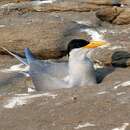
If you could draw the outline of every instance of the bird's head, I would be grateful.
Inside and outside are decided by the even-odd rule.
[[[89,58],[90,60],[92,56],[92,52],[97,48],[107,46],[110,44],[103,41],[87,41],[83,39],[74,39],[70,41],[68,45],[68,53],[69,59],[77,61],[82,60],[84,60],[84,58]]]
[[[110,44],[104,41],[89,41],[82,39],[74,39],[70,41],[68,45],[68,56],[69,54],[72,50],[76,49],[80,48],[78,49],[82,49],[86,48],[87,50],[91,50],[96,48],[104,46],[108,46]]]

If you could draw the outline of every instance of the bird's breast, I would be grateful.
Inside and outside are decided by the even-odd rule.
[[[87,60],[80,61],[72,60],[74,61],[70,61],[69,64],[69,70],[70,80],[70,84],[75,86],[77,85],[82,86],[80,85],[84,85],[88,83],[88,84],[92,82],[95,82],[95,75],[93,65],[91,61]]]

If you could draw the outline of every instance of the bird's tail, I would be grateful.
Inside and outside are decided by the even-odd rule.
[[[29,64],[25,61],[27,60],[25,60],[19,56],[11,52],[5,48],[4,47],[0,47],[14,57],[24,64],[27,65]]]
[[[27,64],[29,64],[36,59],[34,57],[32,54],[32,53],[29,48],[25,48],[24,51],[27,62]]]

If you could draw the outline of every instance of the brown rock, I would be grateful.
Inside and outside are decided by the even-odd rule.
[[[91,0],[88,0],[88,4],[89,3],[100,5],[115,5],[113,4],[117,5],[122,4],[126,5],[130,5],[130,1],[128,0],[93,0],[95,1]]]
[[[130,5],[130,1],[128,0],[122,0],[122,4],[129,6]]]
[[[112,3],[108,1],[109,0],[103,1],[104,0],[98,1],[98,0],[94,2],[90,0],[90,1],[83,0],[81,1],[77,0],[73,1],[75,0],[70,1],[66,0],[67,1],[58,1],[51,3],[47,3],[37,4],[37,1],[28,2],[28,1],[26,2],[10,4],[1,7],[1,10],[8,12],[19,10],[25,10],[26,8],[26,10],[30,9],[28,10],[39,11],[49,12],[58,11],[75,11],[82,12],[87,11],[96,10],[102,7],[112,5]],[[100,5],[102,6],[99,6]]]
[[[14,0],[19,3],[20,2],[30,1],[32,0]]]
[[[96,12],[96,16],[101,20],[113,23],[114,24],[122,25],[125,24],[130,24],[130,9],[128,8],[114,7],[108,7],[110,8],[105,8],[101,9]]]
[[[119,16],[114,20],[113,21],[112,23],[120,25],[126,24],[130,24],[130,9],[128,8],[126,9],[122,12],[121,12]]]
[[[112,65],[116,67],[126,67],[130,66],[130,54],[128,50],[126,49],[128,48],[123,48],[123,45],[122,48],[112,49],[111,50],[112,46],[110,46],[110,47],[102,49],[96,49],[92,55],[94,62],[97,63],[102,66],[110,66]]]
[[[125,67],[130,66],[130,54],[127,50],[122,47],[123,48],[111,50],[111,47],[107,47],[109,48],[100,49],[96,49],[92,55],[94,62],[97,63],[102,66],[108,66],[112,65],[118,67]]]
[[[99,5],[112,5],[112,1],[110,0],[87,0],[88,3]]]
[[[96,12],[96,16],[100,19],[104,21],[111,22],[113,22],[114,19],[116,19],[116,17],[120,15],[120,13],[124,11],[124,9],[123,8],[115,7],[108,7],[110,8],[105,8],[101,9]]]
[[[2,26],[0,31],[1,35],[0,39],[1,41],[0,46],[4,46],[5,47],[11,51],[23,54],[23,50],[25,47],[29,47],[33,52],[35,54],[45,59],[46,58],[58,58],[64,56],[66,52],[66,48],[69,41],[74,38],[85,38],[85,40],[88,36],[86,33],[80,32],[80,28],[82,28],[82,25],[80,25],[75,22],[70,21],[62,19],[60,16],[51,15],[47,13],[43,13],[39,14],[35,13],[33,14],[27,15],[29,16],[24,15],[19,18],[19,16],[15,16],[11,17],[3,18],[3,20],[5,19],[7,23],[8,26],[3,27]],[[5,53],[1,48],[0,50],[1,54]],[[71,15],[69,19],[72,19]],[[4,24],[2,21],[0,22]]]

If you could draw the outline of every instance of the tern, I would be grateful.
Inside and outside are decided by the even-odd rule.
[[[103,41],[89,41],[82,39],[72,39],[68,44],[68,49],[67,47],[68,52],[68,56],[69,58],[67,63],[63,62],[55,63],[57,62],[50,62],[38,60],[32,55],[32,53],[29,48],[25,48],[24,51],[26,59],[24,59],[6,49],[7,48],[2,48],[5,50],[10,54],[16,58],[25,65],[28,66],[29,66],[29,68],[28,72],[32,80],[36,90],[39,91],[53,90],[63,88],[67,88],[84,86],[93,85],[97,83],[96,80],[96,76],[94,66],[94,64],[90,56],[91,51],[98,47],[102,46],[107,45],[107,43]]]

